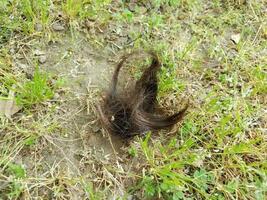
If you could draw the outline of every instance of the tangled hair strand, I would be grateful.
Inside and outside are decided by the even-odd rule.
[[[188,104],[178,112],[169,116],[157,114],[157,105],[158,81],[157,74],[160,69],[161,64],[156,53],[150,51],[146,53],[152,58],[150,66],[145,70],[139,80],[136,80],[135,87],[128,92],[125,92],[121,94],[118,93],[117,88],[119,73],[123,65],[128,58],[139,52],[134,52],[124,55],[116,67],[111,81],[111,85],[102,102],[99,108],[100,118],[105,128],[110,132],[121,136],[127,138],[149,131],[164,129],[171,127],[182,119],[188,107]]]

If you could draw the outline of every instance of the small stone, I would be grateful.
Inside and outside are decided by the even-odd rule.
[[[42,55],[46,55],[44,54],[46,53],[40,50],[35,50],[34,53],[34,55],[38,56]]]
[[[96,133],[101,129],[98,127],[93,127],[92,129],[94,133]]]
[[[40,64],[41,63],[42,64],[46,62],[47,58],[45,55],[41,55],[43,56],[40,56],[38,60]]]
[[[8,51],[12,54],[15,54],[15,50],[16,49],[12,48]]]
[[[119,27],[114,30],[115,31],[117,35],[122,36],[122,29]]]
[[[95,22],[93,21],[87,20],[85,23],[85,24],[87,28],[91,28],[95,26]]]
[[[147,12],[147,8],[143,6],[138,8],[140,9],[139,10],[140,14],[145,14]]]
[[[52,26],[53,30],[58,31],[64,31],[65,30],[64,26],[58,23],[54,23]]]
[[[236,34],[231,35],[231,40],[236,44],[238,44],[240,40],[241,36],[240,37],[240,33]]]
[[[56,99],[56,100],[60,98],[60,95],[57,93],[54,94],[54,99]]]
[[[36,31],[41,32],[43,30],[43,26],[39,23],[35,24],[35,27],[34,27]]]
[[[130,11],[134,12],[136,7],[136,4],[134,3],[129,3],[128,7]]]
[[[129,195],[127,198],[127,200],[133,200],[134,198],[134,196],[133,195]]]

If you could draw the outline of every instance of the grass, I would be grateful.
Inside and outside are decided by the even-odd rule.
[[[132,5],[127,1],[120,2],[107,0],[103,1],[68,0],[60,2],[56,1],[3,1],[0,4],[0,96],[7,97],[12,86],[16,85],[16,99],[23,109],[11,121],[0,115],[0,199],[30,199],[36,197],[45,198],[70,199],[77,192],[80,198],[103,199],[113,196],[119,199],[134,197],[142,199],[250,199],[264,200],[267,195],[267,158],[266,117],[265,110],[267,86],[266,66],[267,22],[265,11],[266,4],[262,1],[209,1],[191,0],[187,1],[175,0],[144,0]],[[171,132],[162,132],[155,135],[148,133],[145,138],[135,138],[123,153],[122,159],[115,162],[103,156],[99,158],[91,152],[98,150],[85,148],[77,155],[83,170],[87,166],[94,166],[90,174],[79,171],[73,174],[68,171],[69,167],[59,165],[62,161],[41,159],[46,155],[47,148],[52,156],[63,147],[52,141],[50,137],[69,135],[73,134],[73,130],[68,128],[68,123],[62,113],[77,96],[68,97],[68,88],[64,85],[58,86],[57,80],[38,67],[30,80],[27,74],[15,65],[17,61],[16,56],[21,50],[28,52],[33,48],[32,43],[49,45],[50,41],[58,41],[61,36],[70,33],[74,39],[76,34],[82,33],[93,47],[99,51],[108,51],[111,56],[135,49],[153,49],[158,53],[163,64],[161,71],[159,101],[162,106],[172,106],[174,110],[178,110],[185,99],[191,99],[189,113],[179,127]],[[51,25],[56,22],[62,23],[66,28],[62,33],[54,31]],[[57,101],[52,98],[62,90],[66,92]],[[129,171],[125,170],[123,163],[134,165]],[[30,61],[27,66],[32,69],[37,66]],[[141,75],[138,67],[132,76]],[[43,28],[36,30],[37,24]],[[237,40],[232,39],[234,35],[238,36]],[[86,139],[82,137],[84,144]]]

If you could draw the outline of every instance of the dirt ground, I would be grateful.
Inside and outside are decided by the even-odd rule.
[[[96,108],[101,99],[101,93],[107,89],[115,63],[108,61],[109,56],[94,50],[82,35],[78,35],[75,39],[69,35],[57,42],[49,44],[45,44],[38,42],[31,47],[31,51],[26,52],[23,58],[19,58],[16,63],[17,67],[27,71],[28,75],[32,75],[34,70],[27,67],[27,62],[33,58],[37,59],[44,58],[44,62],[39,64],[40,69],[64,80],[64,91],[59,91],[51,101],[49,106],[52,106],[56,102],[53,112],[48,117],[47,123],[51,123],[55,122],[59,128],[51,134],[44,135],[36,149],[25,149],[23,152],[16,155],[16,163],[26,167],[25,169],[38,179],[45,179],[49,177],[62,177],[64,179],[70,179],[74,177],[83,177],[84,180],[93,180],[103,187],[103,180],[108,189],[109,186],[116,188],[118,197],[124,194],[125,185],[105,168],[119,167],[123,173],[131,170],[128,161],[121,156],[123,151],[124,142],[118,137],[107,134],[103,129],[98,119]],[[79,193],[78,185],[69,190],[70,199],[78,199],[85,198],[84,194]],[[46,189],[37,189],[35,196],[41,196],[47,193]],[[61,182],[57,178],[53,181]],[[47,183],[47,188],[51,184]],[[116,173],[122,173],[118,171]]]

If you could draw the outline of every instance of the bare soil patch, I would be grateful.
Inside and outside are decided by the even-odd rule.
[[[99,102],[101,92],[108,87],[110,75],[113,69],[113,64],[107,61],[108,56],[102,55],[91,47],[89,43],[81,36],[75,38],[68,36],[63,36],[65,37],[57,42],[48,44],[38,43],[32,46],[32,49],[25,54],[26,59],[21,59],[16,62],[19,68],[23,67],[31,77],[34,69],[28,66],[30,60],[35,59],[39,61],[39,68],[64,81],[64,89],[58,92],[48,105],[47,109],[43,108],[47,116],[42,118],[48,123],[55,123],[56,128],[49,134],[44,133],[38,142],[35,149],[27,148],[19,152],[15,161],[25,167],[28,173],[36,177],[36,195],[47,197],[49,191],[53,191],[52,187],[63,187],[63,194],[72,199],[77,199],[85,197],[83,191],[84,187],[81,182],[94,182],[99,186],[115,187],[114,194],[118,186],[119,196],[123,194],[124,187],[110,171],[111,168],[121,166],[122,158],[117,155],[123,152],[123,142],[120,138],[106,134],[99,123],[95,106]],[[82,179],[79,185],[72,185],[68,180],[79,177]],[[39,179],[47,179],[47,185],[38,185]],[[55,193],[51,192],[52,197]],[[41,115],[41,112],[35,115]],[[115,173],[120,173],[115,171],[111,170]],[[51,180],[55,180],[52,184]]]

